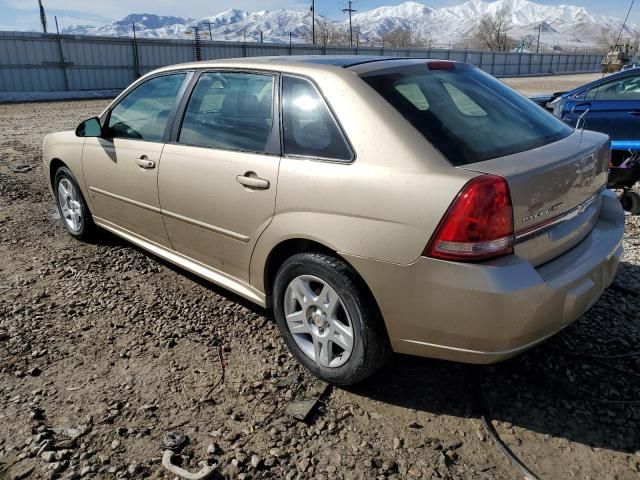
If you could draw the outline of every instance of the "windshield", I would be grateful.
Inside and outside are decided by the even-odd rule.
[[[534,103],[491,76],[474,67],[456,63],[447,64],[444,69],[430,71],[426,61],[416,64],[394,67],[365,74],[361,77],[394,107],[453,164],[457,166],[495,158],[539,147],[559,140],[571,134],[570,128]]]

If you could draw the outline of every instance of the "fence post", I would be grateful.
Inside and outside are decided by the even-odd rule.
[[[541,53],[540,56],[540,66],[539,71],[538,73],[542,74],[543,72],[543,65],[544,53]]]
[[[56,27],[57,37],[57,41],[59,49],[61,67],[63,72],[65,88],[66,91],[69,91],[69,81],[65,63],[65,61],[62,44],[58,25],[57,16],[54,16]]]

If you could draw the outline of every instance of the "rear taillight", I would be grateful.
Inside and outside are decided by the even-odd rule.
[[[479,261],[513,253],[514,234],[513,219],[513,211],[509,189],[505,178],[493,175],[483,175],[473,179],[466,184],[447,211],[422,255],[440,259],[458,261]]]

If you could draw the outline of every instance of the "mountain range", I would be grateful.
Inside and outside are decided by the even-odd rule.
[[[621,30],[622,20],[614,17],[595,14],[582,7],[567,5],[555,6],[538,4],[527,0],[498,0],[490,3],[480,0],[469,0],[456,6],[436,8],[412,1],[390,6],[385,6],[356,13],[352,20],[361,42],[379,42],[384,35],[397,28],[410,29],[414,35],[435,45],[441,45],[449,43],[462,44],[471,36],[483,15],[492,14],[507,6],[511,13],[511,26],[509,36],[516,39],[530,39],[537,36],[540,29],[541,44],[569,49],[585,49],[601,45]],[[132,36],[132,24],[135,23],[137,36],[147,38],[193,38],[193,25],[199,26],[207,39],[210,33],[213,40],[248,41],[260,41],[261,35],[265,42],[288,42],[290,32],[294,42],[306,41],[310,36],[311,13],[305,9],[290,9],[251,11],[231,9],[208,17],[190,18],[144,14],[132,14],[120,20],[101,26],[73,25],[63,28],[62,33],[75,34],[118,36]],[[633,41],[640,37],[640,27],[628,23],[622,36]],[[316,14],[317,25],[325,23],[344,29],[348,27],[348,21],[331,20]]]

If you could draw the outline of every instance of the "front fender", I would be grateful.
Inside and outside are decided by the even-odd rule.
[[[46,135],[43,141],[43,167],[45,176],[50,189],[53,194],[53,186],[51,180],[51,163],[57,160],[62,162],[73,174],[80,188],[85,199],[89,202],[90,198],[87,191],[84,179],[82,160],[82,152],[84,144],[84,138],[77,137],[74,131],[63,131]]]

